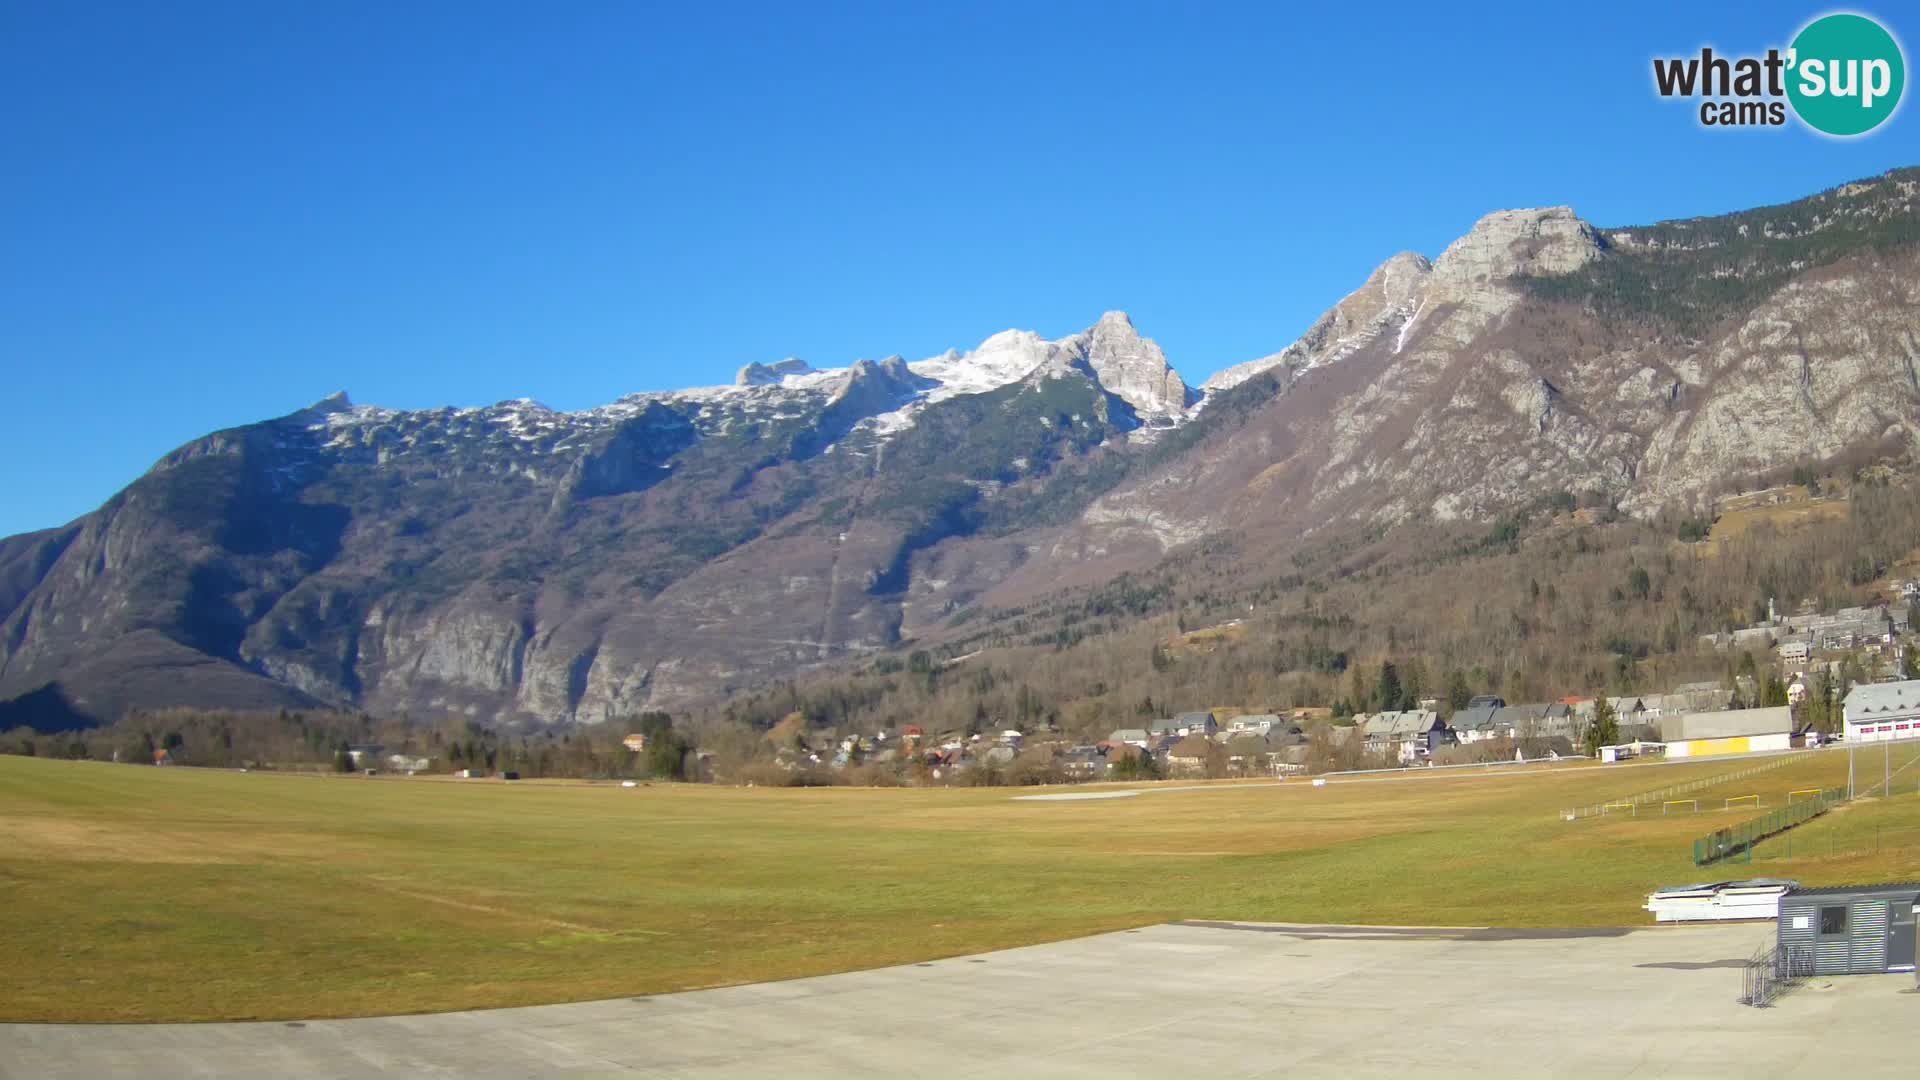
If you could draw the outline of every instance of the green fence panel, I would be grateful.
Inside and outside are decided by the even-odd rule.
[[[1815,798],[1781,807],[1759,817],[1696,839],[1693,843],[1694,864],[1702,866],[1750,851],[1759,842],[1819,816],[1844,799],[1846,795],[1842,789],[1829,789],[1823,791]]]

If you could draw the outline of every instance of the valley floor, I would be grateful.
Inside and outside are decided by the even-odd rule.
[[[1699,806],[1566,822],[1562,810],[1732,772],[1742,761],[1547,769],[1527,776],[1427,775],[1414,782],[1213,784],[1093,801],[1016,801],[1017,789],[745,789],[682,785],[515,784],[238,773],[0,757],[0,897],[9,929],[0,939],[0,1021],[292,1020],[507,1007],[651,995],[925,962],[1183,920],[1587,928],[1645,925],[1644,897],[1656,887],[1732,877],[1787,876],[1812,884],[1920,878],[1920,748],[1897,748],[1887,760],[1863,751],[1862,783],[1893,772],[1895,796],[1854,803],[1763,845],[1752,865],[1694,867],[1692,839],[1784,803],[1792,791],[1845,784],[1845,751],[1798,754],[1781,767],[1687,793]]]

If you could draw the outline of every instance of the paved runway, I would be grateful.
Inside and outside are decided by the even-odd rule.
[[[1772,934],[1771,924],[1603,931],[1491,931],[1184,923],[932,963],[778,983],[572,1005],[364,1020],[152,1026],[0,1025],[0,1078],[199,1077],[868,1076],[981,1077],[1256,1076],[1777,1077],[1909,1075],[1920,1002],[1910,975],[1836,978],[1803,986],[1766,1011],[1738,1005],[1742,961]]]

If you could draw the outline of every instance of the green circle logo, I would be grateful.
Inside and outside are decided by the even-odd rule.
[[[1802,29],[1790,46],[1788,96],[1797,115],[1812,128],[1829,135],[1845,137],[1863,134],[1882,124],[1896,109],[1904,86],[1904,58],[1897,40],[1877,22],[1862,15],[1845,13],[1823,16]]]

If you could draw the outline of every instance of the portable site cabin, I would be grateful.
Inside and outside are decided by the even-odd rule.
[[[1888,885],[1844,886],[1793,889],[1780,898],[1777,938],[1781,954],[1801,974],[1822,975],[1883,973],[1916,970],[1915,910],[1920,909],[1920,882]]]

